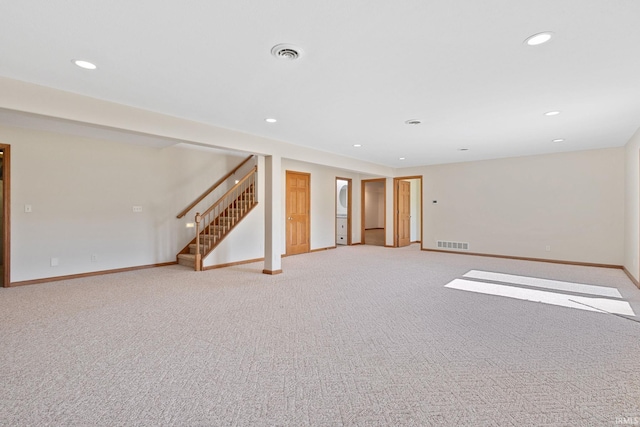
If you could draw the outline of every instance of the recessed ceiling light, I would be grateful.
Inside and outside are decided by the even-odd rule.
[[[72,61],[75,65],[84,69],[93,70],[94,70],[98,67],[96,65],[90,62],[83,60],[72,60]]]
[[[405,121],[405,124],[412,125],[417,125],[422,123],[422,121],[418,119],[410,119]]]
[[[277,119],[273,118],[266,118],[265,121],[269,123],[276,123],[277,121]]]
[[[354,145],[352,146],[358,148],[363,146],[360,144],[352,144]]]
[[[530,46],[536,46],[547,42],[552,38],[553,34],[552,32],[543,32],[541,33],[535,34],[529,37],[525,40],[525,43]]]
[[[565,140],[561,138],[557,138],[559,139],[555,139],[551,142],[557,143],[562,142]]]
[[[560,111],[549,111],[544,113],[545,116],[554,116],[560,114]]]
[[[399,160],[405,160],[405,157],[400,157]]]

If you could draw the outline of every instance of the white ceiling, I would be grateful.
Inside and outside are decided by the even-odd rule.
[[[395,168],[410,166],[619,146],[624,145],[640,125],[640,1],[636,0],[431,0],[334,0],[314,1],[110,0],[22,0],[0,2],[0,76],[32,83],[331,152]],[[296,61],[277,60],[270,54],[271,47],[282,42],[299,46],[304,54]],[[555,38],[543,45],[532,47],[522,43],[529,35],[552,30]],[[71,63],[71,59],[86,59],[99,65],[96,71],[82,70]],[[545,117],[544,111],[562,110],[559,116]],[[405,125],[406,119],[421,119],[421,125]],[[274,125],[264,122],[267,116],[279,119]],[[563,143],[552,143],[554,138],[565,138]]]

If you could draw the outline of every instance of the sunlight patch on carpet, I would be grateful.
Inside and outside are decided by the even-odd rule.
[[[535,302],[584,310],[588,311],[605,312],[624,315],[635,316],[633,309],[628,302],[620,300],[615,300],[604,298],[585,297],[540,290],[524,288],[502,284],[488,283],[462,279],[455,279],[449,283],[444,287],[472,292],[499,296]]]
[[[559,291],[563,291],[617,298],[622,298],[620,292],[615,288],[560,281],[500,273],[475,270],[472,270],[462,276],[464,277],[486,280],[496,282],[500,282],[517,285],[523,285],[546,289],[551,289]]]

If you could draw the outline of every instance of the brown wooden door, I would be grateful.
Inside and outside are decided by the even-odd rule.
[[[410,202],[411,196],[411,183],[408,181],[399,181],[398,190],[398,246],[400,247],[409,245],[411,240],[410,237],[410,218],[411,206]]]
[[[11,245],[10,242],[10,198],[10,192],[11,188],[10,177],[10,145],[0,144],[0,186],[2,187],[0,193],[0,240],[0,286],[8,287],[11,285],[10,280],[10,265],[11,267],[10,254]]]
[[[286,255],[305,253],[310,251],[310,174],[293,172],[287,171],[286,176]]]

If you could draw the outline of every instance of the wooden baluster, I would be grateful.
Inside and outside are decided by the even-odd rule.
[[[208,213],[206,218],[207,228],[206,236],[207,238],[205,244],[211,244],[211,232],[212,234],[211,227],[212,227],[211,220],[211,213]]]
[[[201,265],[200,242],[200,223],[202,219],[202,218],[199,212],[197,212],[195,217],[196,233],[196,251],[194,265],[195,263],[195,271],[201,271]]]
[[[237,223],[238,219],[239,211],[239,207],[237,206],[238,192],[239,187],[234,190],[232,197],[230,198],[231,204],[234,208],[233,212],[234,224]]]

